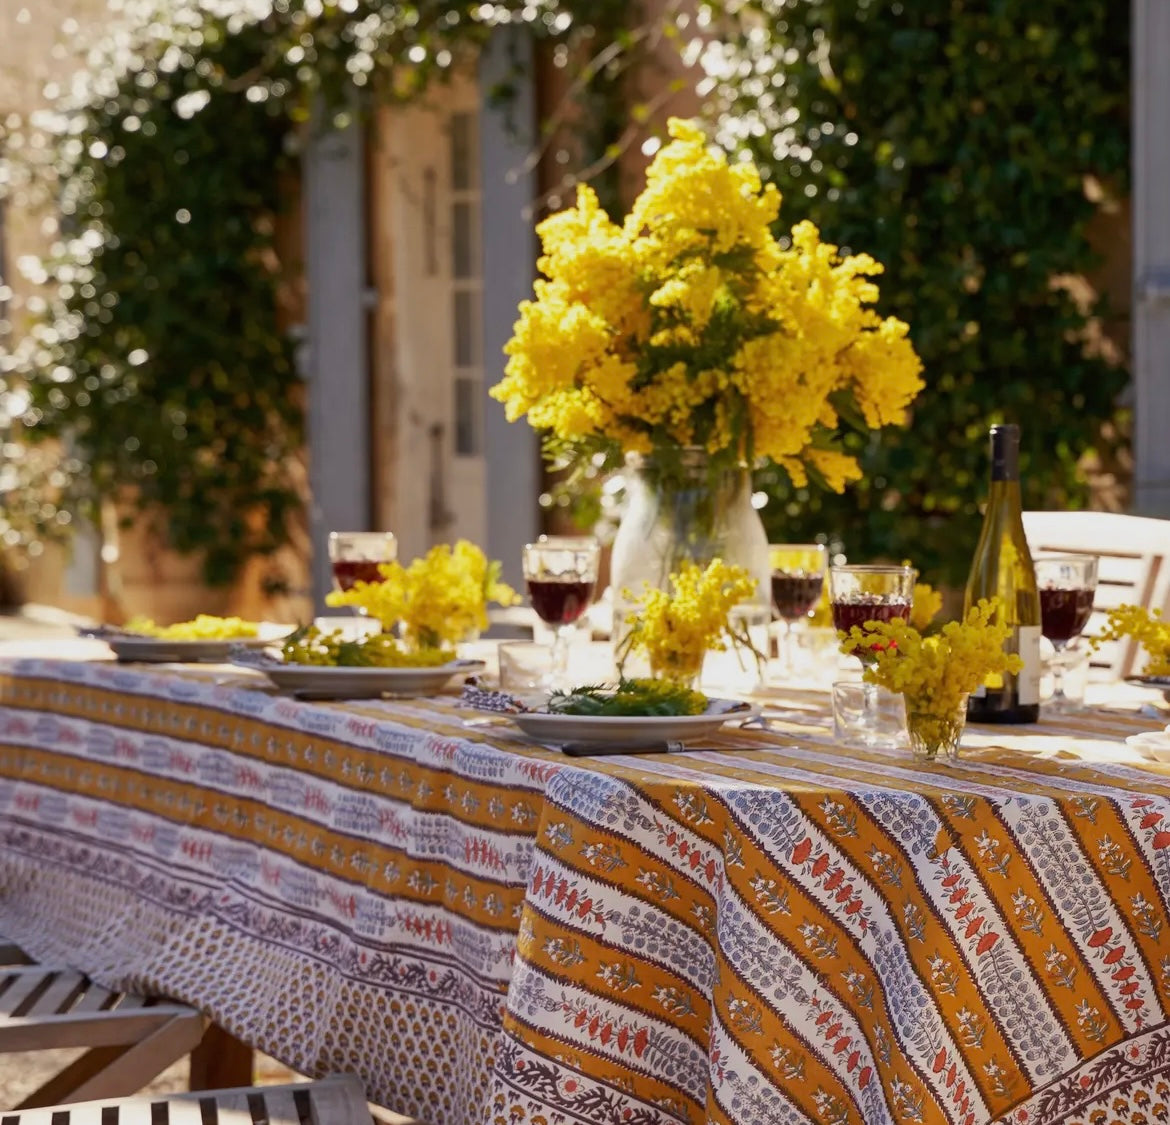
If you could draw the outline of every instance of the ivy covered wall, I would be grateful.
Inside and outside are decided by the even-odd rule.
[[[984,490],[986,425],[1004,417],[1024,424],[1027,504],[1041,506],[1085,503],[1087,459],[1111,464],[1125,444],[1125,358],[1102,344],[1099,299],[1086,282],[1098,264],[1089,233],[1128,191],[1128,23],[1111,0],[759,0],[698,10],[577,2],[412,5],[366,0],[121,0],[122,30],[89,44],[85,73],[38,123],[8,122],[1,189],[57,201],[65,218],[51,256],[29,270],[44,296],[20,312],[21,326],[0,349],[0,408],[11,436],[65,454],[0,492],[0,535],[26,541],[112,495],[131,497],[165,521],[168,536],[179,548],[203,552],[209,581],[230,580],[245,560],[286,543],[302,497],[289,471],[304,442],[301,391],[280,298],[288,266],[275,251],[284,172],[294,170],[311,105],[318,99],[344,116],[368,101],[417,97],[504,21],[524,23],[584,75],[567,86],[589,106],[579,157],[600,172],[667,102],[629,76],[640,53],[666,49],[701,58],[710,77],[699,86],[717,139],[731,150],[749,152],[785,192],[784,223],[811,216],[829,239],[867,250],[886,265],[882,310],[908,320],[929,381],[906,430],[843,439],[862,456],[867,478],[843,497],[763,479],[774,499],[764,511],[773,539],[839,536],[852,558],[911,557],[935,581],[962,580]]]
[[[965,0],[770,0],[762,6],[771,34],[767,42],[746,38],[712,52],[711,68],[724,77],[717,92],[719,138],[731,149],[750,152],[783,191],[786,223],[808,216],[837,243],[865,249],[885,265],[881,309],[908,321],[928,380],[907,428],[844,436],[865,467],[865,478],[843,495],[793,488],[781,478],[765,482],[776,499],[764,511],[773,539],[804,540],[816,534],[832,534],[854,560],[910,558],[936,581],[963,582],[986,489],[986,427],[999,419],[1022,425],[1025,507],[1064,509],[1089,502],[1091,468],[1110,469],[1124,453],[1129,419],[1120,399],[1128,381],[1125,322],[1101,331],[1111,312],[1108,293],[1094,290],[1109,244],[1126,240],[1130,95],[1128,6],[1108,0],[1036,0],[1027,4]]]

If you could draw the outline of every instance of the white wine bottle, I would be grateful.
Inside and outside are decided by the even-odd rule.
[[[991,676],[968,699],[968,720],[976,723],[1032,723],[1039,719],[1041,609],[1033,563],[1024,532],[1019,477],[1019,426],[1009,424],[990,427],[991,477],[989,498],[965,593],[965,611],[981,599],[999,598],[999,618],[1011,625],[1011,635],[1005,643],[1005,650],[1020,655],[1024,665],[1019,673],[1006,672]]]

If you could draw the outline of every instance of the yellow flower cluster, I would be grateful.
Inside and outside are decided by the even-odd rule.
[[[919,631],[924,632],[930,625],[941,610],[943,601],[942,594],[927,583],[916,583],[913,588],[912,603],[909,619],[910,625]]]
[[[487,604],[492,601],[508,606],[520,601],[514,590],[499,580],[500,563],[488,561],[480,548],[463,539],[452,546],[445,544],[434,546],[424,557],[414,559],[407,568],[396,562],[380,564],[379,570],[384,580],[375,583],[357,582],[350,591],[328,593],[326,603],[331,606],[358,606],[380,622],[386,631],[400,626],[403,640],[414,649],[437,649],[450,647],[488,625]]]
[[[124,625],[125,631],[155,638],[173,640],[221,640],[251,638],[258,636],[259,624],[236,617],[226,618],[201,614],[191,620],[160,627],[151,619],[144,617],[134,617]]]
[[[672,141],[659,151],[647,173],[647,185],[620,227],[608,218],[591,188],[579,187],[577,205],[550,217],[537,227],[543,248],[534,300],[521,303],[504,378],[490,393],[505,404],[508,420],[524,418],[573,450],[650,453],[664,448],[698,445],[720,462],[741,463],[769,457],[803,485],[811,468],[837,490],[860,474],[855,460],[832,447],[840,399],[850,402],[869,427],[902,422],[908,405],[923,385],[906,323],[873,312],[881,266],[866,254],[841,257],[810,222],[799,223],[783,243],[772,235],[781,197],[750,163],[729,164],[724,155],[711,150],[696,123],[671,120]]]
[[[1170,676],[1170,622],[1164,621],[1160,610],[1149,611],[1139,606],[1125,605],[1109,611],[1105,629],[1089,641],[1094,651],[1103,642],[1128,638],[1135,639],[1145,651],[1147,658],[1143,673],[1148,676]]]
[[[864,653],[868,664],[863,679],[906,697],[907,710],[938,715],[949,715],[958,705],[962,696],[974,690],[990,675],[1007,671],[1018,672],[1023,665],[1018,655],[1005,653],[1004,644],[1010,634],[1010,626],[997,618],[998,599],[982,600],[969,610],[964,620],[948,622],[937,635],[925,636],[903,619],[868,623],[864,629],[856,627],[842,637],[841,651],[847,654]],[[875,638],[887,643],[875,644]]]
[[[730,615],[732,608],[755,595],[756,582],[745,569],[714,558],[705,568],[690,560],[684,561],[680,571],[670,574],[669,590],[647,588],[636,600],[636,608],[628,614],[626,621],[631,628],[621,660],[633,649],[647,653],[653,675],[669,680],[688,681],[700,673],[706,651],[724,651],[727,639],[742,640],[733,630]],[[625,597],[635,600],[631,591],[624,591]]]

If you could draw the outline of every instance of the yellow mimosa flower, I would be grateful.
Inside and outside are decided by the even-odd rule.
[[[491,390],[512,421],[523,417],[579,454],[645,452],[690,445],[703,446],[717,466],[769,458],[803,485],[807,466],[836,491],[860,475],[855,459],[827,446],[839,420],[835,402],[851,402],[849,414],[872,428],[901,421],[923,383],[906,324],[873,312],[881,266],[866,254],[844,255],[809,222],[799,222],[783,245],[772,233],[782,199],[750,163],[729,164],[692,121],[671,120],[671,141],[660,149],[647,171],[646,185],[622,225],[609,220],[591,188],[580,186],[575,205],[542,221],[536,229],[543,247],[533,299],[520,304],[504,376]]]

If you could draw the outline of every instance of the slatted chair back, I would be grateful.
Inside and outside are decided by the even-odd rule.
[[[1170,603],[1170,520],[1102,512],[1032,512],[1023,513],[1025,532],[1033,555],[1042,552],[1071,552],[1097,555],[1099,577],[1093,612],[1084,634],[1091,637],[1103,631],[1106,612],[1123,604],[1138,605],[1148,609],[1166,609]],[[1095,680],[1120,679],[1139,670],[1139,646],[1131,640],[1105,642],[1090,658],[1090,675]]]
[[[0,1113],[0,1125],[373,1125],[360,1080],[345,1074],[310,1083],[181,1094],[155,1098],[147,1096]]]
[[[10,965],[0,969],[0,1053],[83,1047],[88,1051],[26,1098],[21,1107],[127,1095],[139,1090],[164,1069],[191,1052],[203,1037],[207,1022],[200,1012],[186,1005],[103,988],[84,975],[71,970],[38,965]]]

